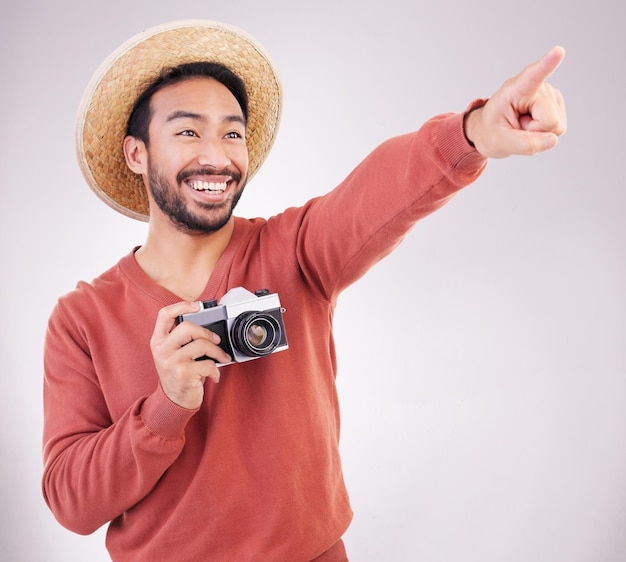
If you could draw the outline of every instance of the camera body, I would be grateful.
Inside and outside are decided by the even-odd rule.
[[[284,310],[276,293],[270,294],[267,289],[257,290],[254,294],[240,286],[227,292],[219,302],[215,300],[202,302],[203,309],[197,312],[184,314],[177,318],[177,322],[190,321],[202,326],[219,335],[221,341],[219,346],[234,359],[229,363],[217,363],[221,366],[253,360],[288,348],[283,319]],[[204,356],[196,360],[212,359]]]

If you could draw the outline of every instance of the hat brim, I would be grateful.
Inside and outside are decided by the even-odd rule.
[[[139,220],[149,220],[148,196],[142,179],[127,167],[123,151],[123,140],[126,135],[128,120],[135,101],[142,91],[157,79],[163,69],[190,62],[201,61],[217,62],[226,66],[244,81],[249,100],[246,136],[249,155],[248,179],[252,178],[266,158],[275,140],[282,111],[282,89],[278,75],[268,56],[256,40],[238,28],[217,22],[201,20],[182,20],[168,23],[148,29],[125,42],[104,61],[88,84],[79,109],[76,130],[76,151],[81,171],[92,190],[104,201],[120,213]]]

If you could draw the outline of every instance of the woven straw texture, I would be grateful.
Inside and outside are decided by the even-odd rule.
[[[275,140],[282,110],[282,90],[278,76],[263,48],[252,37],[236,28],[212,21],[190,20],[169,23],[145,31],[130,39],[107,58],[92,78],[83,97],[77,120],[76,143],[78,160],[85,179],[97,195],[117,211],[136,219],[147,220],[149,214],[148,197],[141,177],[130,171],[126,164],[122,148],[129,116],[137,96],[160,75],[161,69],[192,61],[209,61],[223,63],[244,80],[249,98],[249,117],[246,135],[249,154],[249,180],[265,160]]]

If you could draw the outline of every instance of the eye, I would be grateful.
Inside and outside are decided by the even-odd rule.
[[[225,136],[225,138],[230,139],[239,139],[243,138],[242,134],[236,131],[234,131],[227,133]]]
[[[198,135],[192,130],[184,130],[179,133],[177,133],[181,136],[195,137]]]

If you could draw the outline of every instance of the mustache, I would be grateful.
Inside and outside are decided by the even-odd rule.
[[[200,168],[185,170],[181,171],[177,176],[177,182],[180,183],[189,177],[194,176],[230,176],[235,182],[239,182],[241,179],[241,174],[235,169],[226,167],[219,170],[211,168]]]

